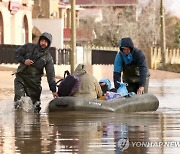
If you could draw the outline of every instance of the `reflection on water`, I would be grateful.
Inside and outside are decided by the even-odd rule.
[[[160,102],[160,111],[164,112],[167,111],[171,112],[171,111],[175,112],[175,111],[179,112],[180,110],[180,79],[173,79],[169,80],[167,79],[165,80],[151,80],[150,85],[149,91],[156,95],[158,98]]]
[[[46,108],[48,98],[51,98],[50,95],[44,95],[42,99],[43,101],[43,109],[40,115],[29,112],[14,112],[13,107],[13,103],[11,100],[1,101],[0,118],[0,153],[53,153],[79,153],[86,154],[84,153],[101,154],[107,153],[124,154],[142,154],[149,153],[164,154],[168,153],[175,154],[180,151],[180,97],[178,91],[180,91],[180,80],[151,80],[149,91],[155,94],[160,99],[160,108],[155,112],[130,113],[126,114],[114,113],[77,112],[47,113]]]

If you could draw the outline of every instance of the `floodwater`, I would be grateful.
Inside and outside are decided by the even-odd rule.
[[[34,114],[29,111],[14,112],[12,100],[7,100],[1,101],[0,116],[0,153],[5,154],[11,154],[15,153],[20,154],[25,154],[56,153],[54,154],[65,153],[98,154],[105,154],[103,153],[113,154],[176,154],[180,152],[180,79],[173,79],[171,80],[150,80],[150,84],[149,91],[157,96],[160,102],[160,106],[158,110],[154,112],[128,113],[127,114],[115,113],[75,112],[53,113],[48,113],[46,110],[47,103],[52,97],[50,93],[47,89],[44,90],[42,96],[42,110],[40,114]]]

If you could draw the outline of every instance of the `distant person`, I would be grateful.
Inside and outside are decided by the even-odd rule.
[[[41,84],[41,78],[43,75],[43,69],[45,68],[47,76],[47,80],[51,91],[54,97],[57,97],[56,88],[55,76],[54,63],[52,57],[49,52],[49,48],[51,44],[52,40],[52,35],[46,32],[44,32],[39,38],[38,44],[30,43],[25,44],[17,49],[15,53],[15,56],[17,60],[20,64],[18,68],[16,73],[16,77],[14,81],[14,91],[15,95],[14,98],[15,104],[15,108],[17,108],[19,104],[19,100],[20,100],[22,96],[29,96],[31,99],[35,107],[35,112],[39,112],[41,110],[40,103],[40,97],[42,89]]]
[[[123,82],[127,83],[128,84],[127,88],[129,93],[130,92],[134,92],[138,94],[148,93],[149,79],[149,75],[150,77],[149,71],[145,57],[144,53],[140,50],[134,47],[134,45],[131,39],[132,38],[126,37],[128,38],[122,38],[120,42],[120,50],[117,54],[114,61],[114,71],[113,76],[115,88],[118,89],[120,85],[119,83],[121,82],[121,74]]]
[[[85,65],[81,64],[79,64],[76,68],[74,73],[73,74],[73,75],[77,75],[79,78],[80,81],[77,91],[72,95],[77,97],[92,98],[98,98],[102,96],[102,91],[98,81],[94,76],[88,73]]]

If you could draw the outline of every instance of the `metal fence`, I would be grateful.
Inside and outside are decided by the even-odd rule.
[[[20,45],[9,45],[1,44],[0,47],[0,64],[4,63],[7,64],[7,63],[11,64],[15,63],[16,64],[18,63],[16,59],[15,58],[15,53],[16,49],[20,47]],[[50,48],[50,52],[53,58],[54,62],[56,61],[56,48],[52,47]]]
[[[114,63],[114,59],[117,53],[118,49],[119,48],[112,48],[98,47],[92,48],[91,46],[89,47],[83,47],[83,60],[85,64],[95,65],[101,64],[110,65]],[[5,63],[10,63],[10,64],[14,63],[18,63],[15,58],[15,50],[19,47],[21,46],[17,45],[6,45],[2,44],[4,45],[0,45],[0,64]],[[61,49],[57,49],[54,47],[50,47],[50,52],[53,58],[55,64],[62,65],[69,65],[70,63],[70,48]],[[156,64],[161,62],[161,49],[159,48],[152,48],[150,49],[142,50],[145,54],[149,67],[150,68],[155,68],[156,70]],[[167,49],[166,52],[166,63],[175,64],[179,64],[180,62],[180,49]]]
[[[99,49],[96,49],[88,48],[90,51],[90,55],[92,56],[87,56],[87,58],[91,58],[91,64],[113,64],[113,63],[116,53],[115,51]],[[5,64],[9,63],[10,64],[14,63],[16,64],[18,63],[15,58],[15,52],[18,47],[20,47],[20,45],[0,45],[0,64],[5,63]],[[62,65],[69,65],[70,63],[70,50],[69,48],[65,49],[57,49],[53,47],[51,47],[50,50],[50,52],[53,58],[55,64]],[[87,48],[85,48],[84,51],[84,55],[86,55]]]
[[[61,65],[61,64],[68,65],[70,64],[70,49],[58,49],[57,51],[57,55],[56,64]]]
[[[168,64],[180,64],[180,49],[169,49],[167,48],[165,52],[165,63]],[[151,48],[151,68],[156,69],[157,69],[158,65],[160,65],[162,62],[161,48]]]
[[[16,45],[0,45],[0,64],[5,63],[6,64],[7,63],[11,63],[9,64],[13,63],[17,63],[16,59],[15,58],[15,50],[20,46]]]
[[[92,64],[108,64],[106,65],[110,64],[114,64],[114,60],[117,53],[117,51],[102,50],[94,49],[92,51]]]

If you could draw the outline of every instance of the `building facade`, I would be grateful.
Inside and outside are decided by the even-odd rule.
[[[6,44],[21,45],[28,42],[37,42],[37,40],[40,34],[44,31],[45,31],[44,27],[49,27],[47,31],[52,27],[53,32],[53,36],[55,36],[55,38],[60,38],[60,42],[56,42],[56,44],[63,44],[64,37],[63,32],[65,28],[71,28],[71,5],[61,0],[0,0],[0,44]],[[78,26],[78,6],[76,10],[77,16],[76,14],[77,19],[76,22]],[[48,23],[47,26],[42,23],[43,22]],[[37,28],[36,25],[40,25]],[[34,20],[35,22],[32,21]],[[33,24],[36,23],[35,25]]]
[[[33,41],[32,40],[32,8],[34,1],[32,0],[10,0],[12,1],[6,0],[0,0],[0,44],[8,44],[21,45],[25,43]]]
[[[71,28],[71,7],[70,3],[62,0],[34,0],[34,5],[32,14],[33,26],[33,31],[32,29],[33,37],[33,41],[34,43],[37,42],[38,36],[44,31],[50,32],[53,36],[53,40],[52,45],[53,46],[59,49],[60,47],[61,49],[64,47],[64,43],[66,40],[64,39],[66,34],[67,29],[70,30]],[[79,18],[78,13],[80,9],[78,6],[75,7],[76,11],[76,27],[78,27],[79,22]]]

